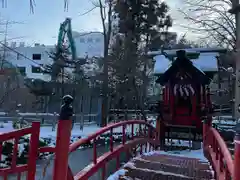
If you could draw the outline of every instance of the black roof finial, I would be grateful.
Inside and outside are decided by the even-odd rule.
[[[73,113],[73,109],[72,105],[71,105],[73,101],[73,97],[70,95],[65,95],[63,98],[63,103],[61,107],[60,113],[59,120],[70,120],[71,116],[72,118]]]
[[[177,58],[179,58],[181,60],[187,59],[186,52],[185,50],[180,50],[176,52]]]

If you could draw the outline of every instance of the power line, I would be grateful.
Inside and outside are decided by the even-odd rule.
[[[79,16],[83,16],[91,12],[97,8],[97,6],[94,7],[87,11],[83,13],[78,15]]]
[[[91,34],[104,34],[101,32],[95,31],[91,31],[89,32],[81,33],[80,31],[79,35],[73,37],[75,38],[85,36]],[[57,36],[52,36],[52,38],[57,38]]]
[[[0,41],[0,44],[6,48],[7,49],[13,52],[14,52],[19,55],[32,62],[36,64],[40,67],[43,69],[41,70],[45,70],[48,71],[48,69],[47,68],[43,66],[43,64],[38,63],[33,60],[29,58],[23,54],[10,47],[6,45]],[[68,77],[68,74],[64,73],[63,74],[63,76]],[[61,75],[62,73],[63,72],[60,73]]]
[[[23,54],[8,46],[1,42],[0,43],[2,46],[5,46],[3,47],[9,50],[14,52],[19,55],[32,62],[39,65],[40,66],[42,66],[42,64],[40,64],[29,58]]]

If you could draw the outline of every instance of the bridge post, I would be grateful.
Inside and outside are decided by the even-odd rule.
[[[54,162],[53,175],[53,180],[67,180],[68,166],[68,160],[69,146],[71,133],[72,127],[72,122],[70,119],[73,114],[73,109],[71,105],[72,101],[73,103],[73,98],[69,95],[67,95],[63,97],[63,104],[61,107],[60,115],[59,117],[57,130],[56,147],[55,158]]]
[[[235,145],[234,152],[234,175],[233,180],[239,180],[240,178],[240,169],[239,171],[240,163],[240,124],[239,122],[236,126],[236,132],[234,141]]]
[[[208,156],[207,151],[207,147],[209,142],[207,140],[208,136],[207,138],[208,131],[209,133],[209,129],[211,126],[211,119],[207,116],[203,116],[204,120],[203,118],[203,132],[202,136],[203,144],[203,152],[205,157],[206,157]]]

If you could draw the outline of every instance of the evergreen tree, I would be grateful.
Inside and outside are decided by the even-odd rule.
[[[124,1],[117,1],[115,8],[115,12],[119,18],[119,29],[120,33],[127,35],[131,30],[133,34],[132,40],[139,45],[142,42],[144,42],[148,50],[153,50],[160,49],[161,45],[166,41],[160,37],[165,35],[163,34],[168,31],[168,30],[172,25],[172,20],[169,14],[168,15],[169,8],[166,3],[158,1],[160,0],[138,0],[134,1],[130,0]]]
[[[119,18],[119,31],[123,36],[118,35],[115,42],[111,48],[110,57],[111,61],[109,65],[109,71],[111,72],[112,86],[116,96],[118,97],[119,103],[122,107],[126,105],[130,108],[135,104],[142,110],[144,109],[144,103],[146,100],[146,93],[149,80],[148,73],[150,61],[145,55],[149,50],[160,49],[163,42],[160,35],[168,31],[168,28],[172,25],[172,21],[168,13],[168,7],[165,3],[161,3],[157,0],[141,1],[136,1],[129,0],[125,1],[117,1],[114,9],[116,14]]]
[[[173,44],[172,49],[178,49],[193,48],[197,48],[201,47],[199,44],[193,41],[188,40],[186,36],[186,34],[184,34],[184,35],[180,37],[177,43],[177,44],[174,45]]]
[[[69,67],[71,65],[71,61],[69,59],[70,51],[69,53],[68,49],[62,49],[58,47],[54,47],[56,48],[49,53],[49,57],[51,58],[53,63],[45,66],[43,72],[44,70],[44,73],[50,74],[51,78],[51,81],[57,81],[61,72],[62,75],[64,75],[64,68]]]

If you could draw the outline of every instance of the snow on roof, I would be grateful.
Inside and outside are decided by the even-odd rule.
[[[142,154],[145,156],[150,156],[159,154],[170,155],[189,158],[195,158],[200,160],[198,161],[204,162],[208,162],[208,160],[206,158],[203,153],[203,149],[197,149],[199,150],[194,150],[188,151],[190,150],[176,151],[167,151],[169,152],[161,151],[153,151],[146,153]]]
[[[219,53],[216,53],[212,52],[210,53],[200,53],[199,58],[197,59],[192,60],[194,66],[200,70],[200,71],[207,72],[216,72],[218,69],[218,65],[217,58],[215,57],[219,56]],[[153,58],[155,61],[154,69],[154,73],[155,75],[159,74],[163,74],[171,65],[171,61],[168,59],[163,55],[158,55]]]
[[[113,174],[109,176],[107,180],[119,180],[120,177],[124,175],[125,175],[125,174],[127,170],[123,169],[121,169],[117,171]]]
[[[153,58],[155,62],[154,69],[154,74],[161,74],[165,72],[171,65],[171,62],[163,55],[158,55],[154,57]]]
[[[183,50],[185,50],[187,52],[197,52],[201,53],[214,52],[224,52],[228,51],[224,48],[188,48],[186,49],[180,49],[168,50],[164,50],[165,53],[170,54],[176,54],[176,51]],[[147,53],[147,54],[151,56],[155,55],[159,55],[162,54],[162,51],[151,51]]]
[[[194,66],[200,69],[205,72],[214,72],[218,71],[218,67],[217,56],[219,56],[219,53],[202,53],[200,54],[198,59],[194,60],[193,61]]]

